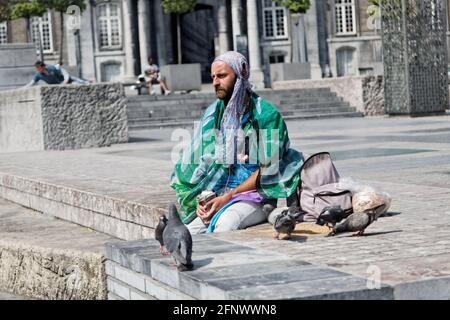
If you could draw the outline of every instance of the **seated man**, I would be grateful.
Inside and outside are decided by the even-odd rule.
[[[88,84],[90,81],[83,80],[69,75],[69,73],[63,68],[58,65],[47,65],[41,61],[38,61],[34,64],[37,71],[34,76],[30,83],[27,84],[26,87],[34,86],[38,81],[42,80],[48,84]]]
[[[268,216],[262,209],[264,203],[275,202],[277,198],[286,198],[295,192],[300,179],[299,171],[303,161],[302,155],[289,147],[290,143],[285,122],[276,108],[252,91],[249,81],[249,68],[246,58],[237,52],[230,51],[216,58],[211,69],[214,88],[218,99],[208,107],[201,119],[200,127],[195,130],[192,142],[183,149],[173,171],[171,186],[176,192],[177,199],[181,207],[180,216],[192,233],[219,232],[246,228],[266,221]],[[204,190],[214,191],[218,196],[203,205],[198,203],[196,197]]]
[[[166,83],[165,82],[161,77],[159,68],[154,62],[153,58],[149,56],[148,61],[148,65],[144,66],[145,81],[147,85],[149,92],[150,95],[153,94],[152,85],[156,84],[160,84],[161,88],[164,90],[164,94],[167,95],[171,93],[171,92],[168,88]]]

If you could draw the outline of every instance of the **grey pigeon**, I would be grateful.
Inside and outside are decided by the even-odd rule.
[[[278,239],[286,240],[290,238],[292,232],[295,228],[298,219],[302,212],[301,212],[299,207],[293,207],[283,207],[277,208],[272,211],[269,216],[268,221],[272,224],[275,231],[273,235],[274,238],[280,240]],[[285,234],[281,239],[280,234]]]
[[[167,218],[164,214],[160,216],[158,225],[157,226],[155,230],[155,238],[160,244],[160,250],[161,254],[166,255],[170,254],[166,249],[164,245],[163,237],[163,233],[166,227],[168,219]]]
[[[324,208],[317,219],[316,224],[321,225],[326,225],[331,228],[332,227],[333,227],[339,222],[346,218],[349,215],[341,208],[340,204],[336,206],[329,206]]]
[[[193,265],[191,257],[192,255],[192,248],[193,244],[191,235],[187,227],[184,225],[179,216],[175,205],[171,204],[169,208],[168,220],[163,232],[163,242],[166,248],[173,258],[179,271],[184,271],[192,269]]]
[[[358,232],[352,236],[362,236],[366,228],[376,220],[377,220],[380,215],[384,212],[384,206],[386,205],[381,205],[381,206],[361,212],[357,212],[352,214],[346,219],[342,222],[334,226],[331,232],[326,236],[333,236],[339,233],[350,232]]]

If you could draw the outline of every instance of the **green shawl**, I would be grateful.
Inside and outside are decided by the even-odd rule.
[[[248,163],[258,164],[260,171],[257,181],[257,191],[265,198],[288,198],[296,189],[300,180],[299,171],[303,161],[301,153],[291,149],[286,125],[281,115],[273,105],[252,92],[250,99],[250,119],[242,125],[246,143],[246,153],[249,157]],[[212,190],[221,177],[228,174],[227,166],[215,160],[215,142],[224,108],[224,102],[218,99],[207,108],[201,119],[200,125],[195,126],[193,139],[180,153],[180,157],[171,176],[171,187],[175,190],[178,201],[181,207],[180,215],[184,223],[188,223],[195,219],[197,203],[196,197],[204,190]]]

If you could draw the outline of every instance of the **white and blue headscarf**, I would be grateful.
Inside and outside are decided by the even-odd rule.
[[[232,95],[224,111],[220,126],[220,130],[226,146],[225,150],[227,150],[226,155],[219,152],[221,158],[224,163],[230,164],[236,161],[236,140],[241,123],[241,116],[244,110],[244,100],[246,93],[251,90],[251,85],[249,81],[250,71],[247,59],[241,54],[235,51],[229,51],[215,58],[213,62],[220,61],[224,62],[232,68],[236,76],[236,81]],[[231,149],[234,151],[230,153]]]

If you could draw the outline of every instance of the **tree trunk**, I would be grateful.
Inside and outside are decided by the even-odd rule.
[[[62,65],[63,63],[63,51],[64,33],[64,16],[63,12],[60,11],[60,41],[59,46],[60,44],[59,53],[59,65]]]
[[[181,42],[181,31],[180,18],[180,14],[176,14],[177,20],[177,46],[178,60],[178,64],[181,64],[182,62]]]

